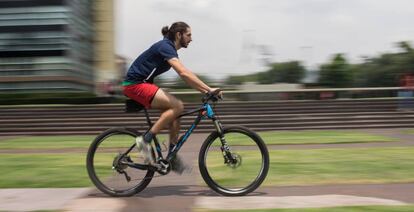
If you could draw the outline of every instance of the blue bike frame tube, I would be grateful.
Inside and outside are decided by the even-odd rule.
[[[221,138],[223,135],[223,129],[220,123],[215,116],[215,114],[211,106],[207,102],[204,106],[204,107],[207,112],[207,117],[211,119],[213,121],[214,125],[216,128],[216,129],[220,136]]]
[[[168,153],[167,160],[171,160],[174,155],[179,151],[182,146],[186,141],[193,131],[197,126],[200,122],[203,117],[202,112],[201,110],[199,114],[197,117],[194,122],[191,126],[185,133],[183,136],[181,136],[178,142],[172,151]]]
[[[154,140],[154,144],[156,148],[155,150],[156,150],[158,158],[163,158],[162,153],[161,147],[156,136],[152,139]],[[144,111],[147,123],[149,127],[147,131],[146,132],[146,133],[151,129],[153,125],[151,119],[150,119],[148,111],[144,108]]]
[[[159,158],[163,158],[162,151],[161,147],[156,136],[152,139],[154,140],[154,145],[155,145],[158,157]]]

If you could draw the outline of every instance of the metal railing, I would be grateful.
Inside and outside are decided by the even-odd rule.
[[[325,88],[299,89],[265,90],[224,90],[225,99],[244,101],[273,100],[314,100],[337,99],[373,98],[398,98],[398,92],[408,89],[404,87],[370,87],[368,88]],[[175,95],[187,101],[195,101],[199,99],[200,93],[197,91],[180,91],[178,92],[171,92],[171,94]]]

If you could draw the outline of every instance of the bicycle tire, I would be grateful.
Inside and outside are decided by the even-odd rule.
[[[115,187],[110,185],[102,178],[109,179],[117,177],[121,178],[125,177],[125,182],[120,182],[120,183],[128,184],[129,182],[124,175],[115,170],[111,170],[113,173],[109,172],[108,168],[112,168],[114,160],[117,158],[120,152],[112,154],[111,152],[125,142],[125,147],[120,147],[119,150],[126,151],[129,147],[133,145],[137,136],[141,136],[141,133],[133,129],[125,128],[112,128],[103,132],[97,136],[90,146],[87,155],[86,164],[89,177],[95,186],[101,191],[111,196],[120,197],[124,197],[131,196],[145,189],[152,179],[154,175],[154,171],[148,170],[139,170],[128,167],[125,165],[124,169],[130,169],[130,172],[139,172],[140,176],[145,176],[137,180],[138,182],[132,182],[130,187],[128,186],[124,189],[113,188]],[[100,175],[101,169],[103,174],[107,172],[114,175],[109,177],[104,174]],[[101,145],[103,153],[97,156],[97,150],[100,150]],[[115,141],[112,143],[108,143],[113,140]],[[107,144],[103,144],[106,140]],[[110,160],[115,156],[115,159]],[[106,159],[101,162],[102,159]],[[132,154],[132,150],[130,154]]]
[[[220,194],[226,196],[243,196],[253,191],[259,187],[265,179],[267,175],[269,167],[269,154],[265,144],[259,135],[245,127],[236,126],[225,128],[222,130],[231,150],[237,147],[236,145],[232,145],[228,140],[229,135],[242,136],[247,138],[247,142],[252,141],[253,147],[246,146],[242,147],[240,144],[241,148],[247,149],[246,151],[242,150],[238,150],[236,154],[243,154],[247,155],[247,159],[253,152],[248,149],[258,149],[260,153],[255,153],[256,157],[261,157],[261,166],[253,180],[246,186],[241,187],[237,185],[237,188],[233,188],[227,187],[217,179],[212,172],[214,168],[209,168],[207,162],[209,150],[216,148],[216,152],[213,150],[210,151],[215,153],[213,158],[217,159],[219,154],[223,155],[221,151],[218,147],[212,147],[213,142],[219,139],[219,132],[214,132],[209,135],[201,147],[199,155],[199,169],[202,177],[206,183],[211,189]],[[223,183],[227,180],[232,184],[231,179],[222,179]],[[240,155],[240,166],[242,166],[242,156]],[[214,167],[219,166],[219,163],[215,162]],[[249,174],[251,174],[248,169],[243,170]],[[234,177],[234,173],[231,173],[229,178]],[[244,176],[240,176],[241,181],[243,181]],[[238,173],[241,175],[243,171]],[[219,177],[223,177],[222,175],[218,175]],[[240,168],[236,167],[234,170]],[[219,142],[221,148],[221,141],[220,143]],[[257,147],[253,146],[257,145]]]

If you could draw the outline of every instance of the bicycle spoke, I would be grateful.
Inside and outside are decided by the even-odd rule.
[[[234,162],[229,161],[225,162],[223,154],[219,148],[215,148],[215,146],[221,146],[220,139],[217,138],[213,143],[213,145],[210,149],[206,159],[206,166],[208,167],[208,171],[210,175],[216,182],[220,186],[230,189],[240,189],[246,187],[254,182],[254,181],[259,174],[262,166],[262,157],[259,149],[253,141],[251,144],[244,144],[250,146],[242,146],[237,144],[241,141],[248,140],[248,137],[239,139],[235,139],[230,134],[226,135],[226,140],[231,150],[231,154],[236,157]]]
[[[208,185],[214,190],[225,195],[244,195],[252,191],[262,183],[267,174],[268,166],[268,154],[263,142],[261,140],[257,135],[243,128],[235,128],[225,132],[225,140],[229,148],[227,152],[222,150],[222,143],[218,135],[212,134],[206,141],[202,148],[199,159],[200,172]]]
[[[144,160],[135,147],[127,154],[125,154],[128,150],[135,142],[135,135],[132,133],[114,131],[109,133],[105,134],[96,140],[96,145],[94,148],[92,164],[88,165],[89,172],[92,180],[99,189],[113,196],[126,196],[134,194],[141,187],[145,187],[151,179],[153,175],[149,170],[144,170],[138,169],[128,166],[128,164],[135,163],[144,164]]]

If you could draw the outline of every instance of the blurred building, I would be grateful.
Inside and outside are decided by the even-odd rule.
[[[112,0],[93,1],[89,0],[0,0],[0,92],[26,92],[30,91],[51,92],[85,91],[92,92],[96,91],[96,84],[103,79],[99,76],[115,71],[115,61],[113,43],[113,30],[112,23],[113,13]]]
[[[116,83],[123,75],[120,74],[117,68],[116,62],[114,39],[114,19],[113,0],[93,0],[93,9],[94,15],[93,24],[95,28],[94,47],[94,67],[96,75],[95,82],[97,86],[95,90],[98,94],[102,95],[109,94],[113,95],[113,87],[116,86]]]
[[[132,61],[122,56],[118,55],[116,55],[116,63],[115,61],[117,73],[119,76],[118,80],[123,80],[123,78],[127,72],[129,67],[129,65],[131,62]]]

